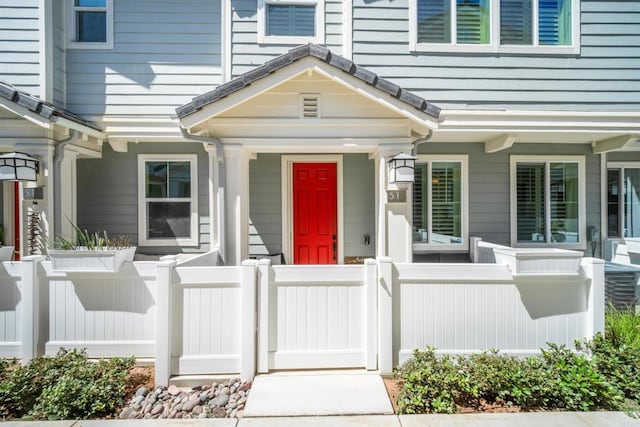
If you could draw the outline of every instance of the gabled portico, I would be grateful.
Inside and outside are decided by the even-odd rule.
[[[345,263],[345,256],[359,255],[345,252],[345,239],[362,240],[376,248],[369,256],[392,256],[399,261],[411,261],[411,233],[409,201],[389,204],[385,190],[398,188],[387,183],[387,159],[401,152],[410,153],[414,142],[428,136],[438,125],[439,108],[318,45],[303,45],[231,81],[177,109],[182,126],[189,134],[216,138],[223,146],[226,184],[224,190],[226,194],[225,223],[219,225],[226,230],[226,247],[222,248],[228,264],[237,264],[252,254],[248,245],[261,237],[255,233],[250,212],[250,158],[261,162],[261,154],[282,155],[276,171],[272,195],[273,213],[281,218],[281,240],[275,244],[288,263],[298,262],[293,253],[296,246],[294,234],[297,211],[294,193],[294,165],[298,163],[316,164],[329,163],[336,165],[336,228],[332,258],[338,263]],[[362,183],[362,191],[372,191],[371,210],[375,212],[375,224],[370,231],[351,233],[341,214],[351,195],[345,194],[344,167],[353,170],[355,163],[371,172],[371,179]],[[394,235],[394,245],[389,244],[386,235]],[[350,156],[345,167],[344,156]]]

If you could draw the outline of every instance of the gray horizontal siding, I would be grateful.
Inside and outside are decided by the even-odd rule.
[[[344,238],[344,256],[375,256],[375,223],[374,164],[366,154],[345,154],[343,158]],[[253,228],[250,238],[250,255],[274,254],[282,251],[282,207],[281,184],[281,154],[259,154],[257,160],[250,162],[250,218]],[[370,245],[364,245],[364,235],[370,235]]]
[[[506,245],[510,245],[510,155],[584,155],[586,162],[586,209],[587,213],[586,224],[600,229],[600,156],[592,154],[590,146],[553,143],[555,144],[516,144],[513,148],[495,153],[484,153],[484,144],[453,143],[443,144],[427,143],[419,146],[419,154],[469,154],[469,226],[470,236],[479,236],[484,240]]]
[[[90,231],[106,230],[110,235],[128,235],[136,245],[138,240],[138,172],[137,158],[138,154],[174,154],[193,153],[198,155],[197,163],[198,173],[198,190],[199,238],[200,248],[158,247],[142,247],[136,252],[146,254],[160,254],[207,250],[209,246],[209,227],[210,221],[208,199],[208,156],[200,143],[176,143],[149,143],[129,144],[129,151],[125,153],[114,152],[107,143],[103,147],[103,155],[101,159],[82,159],[77,161],[78,211],[78,225]]]
[[[39,61],[38,0],[1,0],[0,5],[0,79],[14,85],[31,94],[38,96],[40,92]]]
[[[54,24],[53,34],[54,38],[53,43],[53,103],[60,107],[66,107],[66,49],[65,44],[64,13],[64,7],[62,7],[62,0],[57,0],[53,8],[53,26]]]
[[[235,0],[231,2],[232,12],[232,75],[236,76],[252,69],[296,46],[296,44],[272,44],[258,45],[257,40],[257,0]],[[343,23],[342,2],[338,0],[325,0],[325,40],[324,45],[335,53],[342,54],[343,35]]]
[[[70,110],[88,116],[119,115],[170,116],[175,115],[175,108],[189,101],[194,97],[212,89],[221,82],[221,21],[219,1],[201,0],[174,1],[170,0],[140,0],[136,1],[114,0],[114,50],[96,50],[68,49],[67,54],[67,102]]]
[[[640,108],[640,76],[637,71],[640,67],[640,1],[622,1],[582,0],[581,5],[581,52],[579,56],[563,55],[541,55],[408,53],[408,0],[384,0],[372,2],[365,0],[354,0],[353,45],[354,61],[445,108],[465,106],[486,107],[515,106],[543,108],[571,108],[588,110],[601,109],[632,110]]]

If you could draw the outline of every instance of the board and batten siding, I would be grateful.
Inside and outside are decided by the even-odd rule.
[[[242,74],[258,66],[298,45],[300,43],[286,44],[267,44],[259,45],[257,41],[257,12],[258,2],[254,0],[235,0],[231,2],[232,40],[232,78]],[[325,10],[325,39],[323,45],[336,54],[342,54],[343,10],[342,0],[325,0],[324,4]]]
[[[484,241],[510,246],[510,155],[585,155],[586,195],[586,225],[600,228],[600,156],[592,154],[591,149],[588,145],[568,144],[516,144],[511,149],[493,153],[485,153],[483,144],[456,143],[438,144],[427,143],[419,146],[419,154],[469,154],[469,226],[470,236],[482,237]]]
[[[39,13],[38,0],[1,0],[0,5],[0,80],[7,82],[33,95],[40,96],[40,64],[39,26],[38,19]]]
[[[471,54],[432,52],[409,52],[409,0],[353,0],[353,61],[444,108],[496,108],[505,106],[543,109],[613,110],[637,110],[640,106],[640,82],[638,71],[640,67],[640,1],[581,0],[581,55],[553,55]]]
[[[96,120],[103,116],[173,116],[177,106],[187,103],[194,97],[213,89],[221,82],[221,28],[220,1],[202,0],[138,0],[134,1],[114,0],[114,48],[101,50],[69,49],[67,53],[67,105],[72,111]]]
[[[344,256],[349,257],[353,256],[368,257],[375,257],[375,225],[374,162],[368,159],[367,154],[344,154],[343,160],[344,236]],[[281,155],[260,153],[256,160],[250,162],[250,256],[272,254],[282,252],[282,228]],[[370,235],[370,244],[365,246],[364,235]]]
[[[208,197],[208,155],[199,143],[179,142],[181,143],[130,143],[126,153],[114,152],[108,144],[103,145],[102,159],[78,159],[77,164],[77,186],[78,226],[91,232],[105,230],[111,236],[128,235],[136,246],[138,241],[138,154],[197,154],[198,186],[197,193],[199,225],[199,247],[189,247],[166,246],[158,247],[138,247],[137,254],[161,254],[181,252],[200,252],[208,250],[210,223]]]

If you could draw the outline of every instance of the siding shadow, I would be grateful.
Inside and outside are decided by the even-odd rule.
[[[19,287],[18,289],[17,280],[10,277],[4,276],[0,278],[0,312],[9,311],[16,311],[17,306],[21,299],[21,293]]]
[[[521,283],[517,283],[516,286],[520,294],[522,303],[532,319],[536,319],[559,315],[564,315],[574,313],[586,312],[588,307],[587,301],[589,284],[577,282],[582,278],[576,278],[575,281],[559,282],[546,279],[540,279],[536,282]]]

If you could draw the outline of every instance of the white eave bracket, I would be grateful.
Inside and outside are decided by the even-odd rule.
[[[485,142],[485,153],[493,153],[501,151],[507,149],[511,148],[517,139],[517,135],[513,134],[502,134],[497,137]]]
[[[108,141],[110,145],[114,152],[117,152],[124,153],[128,152],[128,142],[126,139],[122,139],[110,138]]]
[[[640,134],[628,134],[597,141],[592,142],[592,150],[594,154],[601,154],[621,149],[627,147],[640,139]]]

